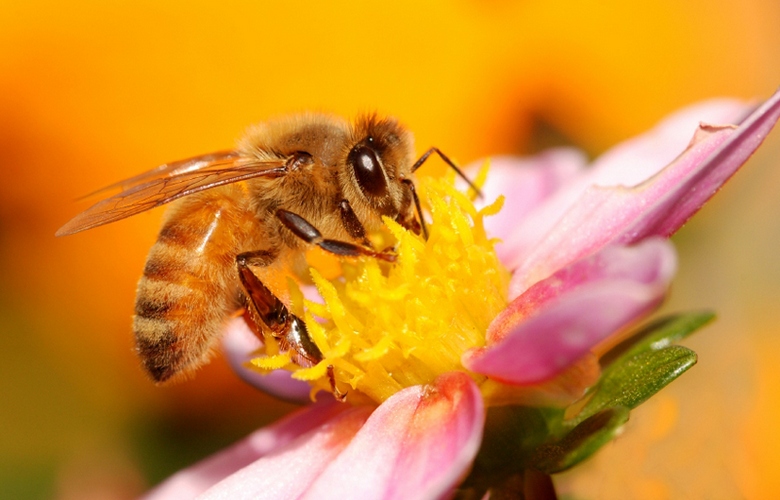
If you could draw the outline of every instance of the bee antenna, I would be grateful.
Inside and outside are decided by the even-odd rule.
[[[409,179],[403,179],[402,182],[408,186],[411,191],[417,214],[419,219],[423,236],[426,241],[428,240],[428,231],[423,216],[420,201],[418,196],[413,182]]]
[[[480,199],[484,198],[481,191],[462,171],[459,167],[436,147],[432,147],[421,156],[414,164],[410,171],[415,172],[434,152],[450,167],[455,171],[457,175],[463,179],[469,186],[469,187],[475,191]],[[415,200],[417,200],[416,194],[414,194],[414,190],[412,187],[412,191],[415,197]],[[418,213],[419,211],[419,202],[418,204]]]

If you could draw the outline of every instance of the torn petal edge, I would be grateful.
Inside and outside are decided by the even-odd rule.
[[[514,273],[510,288],[510,298],[516,297],[533,284],[572,262],[594,253],[610,244],[629,244],[654,235],[669,236],[681,227],[747,160],[759,146],[780,117],[780,92],[776,93],[737,127],[701,125],[692,143],[677,159],[644,183],[630,188],[619,186],[606,187],[593,186],[586,190],[528,255],[516,256]]]

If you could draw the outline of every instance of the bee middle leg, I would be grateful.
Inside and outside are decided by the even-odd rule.
[[[390,262],[395,262],[396,258],[395,254],[391,252],[378,252],[367,246],[363,246],[348,242],[323,238],[319,230],[301,216],[287,210],[279,209],[275,215],[293,234],[307,243],[314,244],[326,251],[341,256],[367,256]]]

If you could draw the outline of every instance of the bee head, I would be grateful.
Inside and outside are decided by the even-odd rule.
[[[368,115],[357,120],[352,131],[352,136],[346,156],[346,168],[344,174],[347,178],[342,183],[346,194],[358,212],[370,212],[380,216],[387,216],[400,221],[405,221],[412,217],[412,195],[405,181],[411,174],[411,166],[414,159],[412,134],[393,118],[379,118],[375,115]]]

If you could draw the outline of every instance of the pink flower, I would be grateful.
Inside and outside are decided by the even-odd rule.
[[[490,176],[484,187],[485,199],[492,202],[500,193],[506,197],[505,209],[484,221],[487,233],[501,239],[495,250],[511,274],[507,307],[495,317],[485,333],[484,342],[462,352],[460,368],[436,374],[431,383],[405,386],[379,404],[349,405],[328,398],[303,408],[216,455],[174,475],[149,493],[148,498],[342,498],[448,498],[471,470],[484,439],[487,407],[506,405],[567,406],[598,381],[599,367],[594,351],[600,351],[620,333],[656,308],[664,297],[677,265],[670,237],[746,162],[780,117],[780,92],[751,113],[744,104],[732,101],[712,101],[677,112],[648,133],[613,148],[588,167],[582,153],[568,149],[553,150],[529,159],[500,158],[492,160]],[[225,339],[225,350],[243,377],[280,395],[296,398],[308,396],[309,387],[285,373],[264,377],[243,368],[242,364],[258,342],[241,321],[233,322]],[[699,125],[699,121],[713,124],[736,123],[740,126]]]

